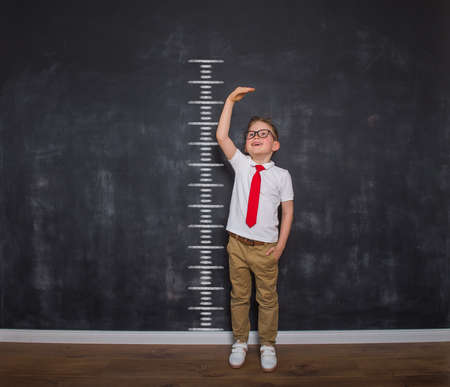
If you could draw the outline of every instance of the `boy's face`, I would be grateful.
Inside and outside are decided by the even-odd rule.
[[[262,121],[255,121],[250,127],[246,135],[246,139],[245,148],[246,152],[250,154],[250,156],[259,156],[270,155],[274,152],[278,150],[280,146],[279,142],[275,139],[276,137],[270,125]],[[267,137],[260,137],[265,135]]]

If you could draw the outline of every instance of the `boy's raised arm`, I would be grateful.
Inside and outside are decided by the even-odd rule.
[[[240,101],[247,93],[256,91],[254,88],[246,87],[237,87],[227,98],[224,105],[220,118],[216,133],[216,137],[219,145],[229,161],[233,157],[237,149],[233,142],[229,136],[229,132],[233,107],[235,102]]]

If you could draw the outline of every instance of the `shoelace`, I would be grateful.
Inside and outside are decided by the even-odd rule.
[[[266,356],[275,355],[275,349],[273,347],[267,346],[262,346],[261,349],[261,354],[262,356]]]
[[[236,343],[232,345],[232,353],[241,352],[245,351],[245,346],[246,348],[245,344],[240,343]]]

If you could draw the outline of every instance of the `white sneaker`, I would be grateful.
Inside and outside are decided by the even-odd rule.
[[[273,346],[262,345],[260,348],[260,356],[261,366],[264,372],[271,372],[275,370],[277,366],[277,359],[275,349]]]
[[[232,345],[232,350],[230,355],[229,358],[229,363],[232,368],[240,368],[244,364],[246,355],[248,348],[247,343],[244,343],[237,341]]]

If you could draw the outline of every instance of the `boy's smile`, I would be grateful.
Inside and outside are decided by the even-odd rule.
[[[263,145],[263,142],[259,140],[254,140],[256,141],[251,142],[251,145],[255,147],[257,147]]]

